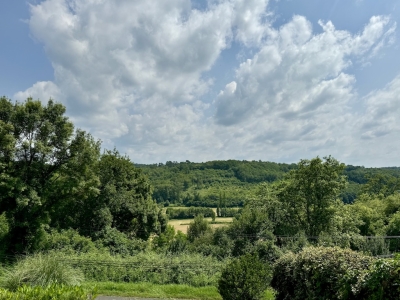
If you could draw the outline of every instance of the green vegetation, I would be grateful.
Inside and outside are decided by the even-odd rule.
[[[272,286],[277,292],[276,300],[285,299],[352,299],[352,294],[351,285],[357,281],[357,275],[368,268],[372,261],[371,258],[347,249],[323,247],[313,248],[315,247],[306,248],[298,254],[289,253],[280,258],[274,265],[274,276],[272,280]]]
[[[69,286],[78,286],[83,281],[84,276],[81,270],[75,269],[62,261],[59,256],[54,253],[49,255],[37,254],[18,260],[12,267],[3,271],[0,278],[0,287],[13,291],[17,291],[21,287],[25,285],[32,286],[46,287],[51,285],[58,284]]]
[[[274,274],[271,285],[277,291],[276,299],[363,299],[367,300],[376,299],[398,299],[400,290],[399,285],[400,260],[398,258],[392,259],[378,259],[366,256],[348,249],[333,248],[327,247],[309,247],[296,254],[289,253],[280,258],[274,265]]]
[[[247,254],[231,261],[223,270],[218,283],[218,290],[224,300],[259,300],[263,298],[264,292],[268,287],[272,276],[272,271],[269,265],[262,261],[255,255],[251,255]]]
[[[93,291],[88,291],[80,287],[73,287],[65,286],[57,284],[45,287],[38,286],[34,287],[24,286],[20,287],[14,292],[8,290],[0,289],[0,300],[9,300],[13,299],[24,300],[49,300],[53,299],[62,300],[94,300],[97,294]]]
[[[194,218],[198,215],[202,215],[205,217],[210,217],[215,220],[216,215],[213,209],[209,208],[197,207],[191,207],[187,209],[183,208],[167,208],[166,213],[170,220],[171,219],[187,219]]]
[[[58,293],[84,298],[90,291],[78,286],[91,287],[96,283],[105,290],[120,289],[121,294],[129,290],[151,296],[164,296],[205,299],[221,299],[216,290],[226,299],[274,299],[274,292],[269,286],[271,276],[277,299],[395,299],[399,291],[399,259],[378,259],[373,257],[379,255],[389,256],[400,251],[400,203],[400,168],[371,169],[344,165],[332,157],[316,158],[289,165],[266,162],[218,161],[203,163],[189,162],[134,166],[128,157],[121,155],[116,149],[100,151],[101,143],[85,132],[75,128],[65,115],[65,107],[50,100],[46,105],[30,99],[22,103],[15,103],[3,97],[0,101],[0,262],[0,285],[5,298],[34,296],[39,300]],[[187,235],[168,224],[168,218],[187,218]]]
[[[97,293],[103,295],[108,295],[126,297],[133,296],[137,297],[162,298],[162,299],[169,298],[180,299],[178,298],[187,299],[216,300],[222,300],[215,286],[195,287],[187,285],[178,284],[161,285],[150,283],[127,283],[119,282],[121,283],[109,282],[85,282],[82,287],[92,288],[92,286],[96,286]]]
[[[157,202],[166,206],[173,205],[212,207],[228,207],[243,206],[247,200],[251,199],[257,190],[260,183],[271,183],[283,179],[286,173],[297,168],[297,164],[290,164],[256,161],[245,161],[229,160],[227,161],[213,161],[201,163],[185,162],[169,162],[148,165],[140,164],[136,165],[148,176],[154,187],[153,197]],[[346,165],[342,173],[347,177],[348,184],[341,192],[339,197],[345,203],[353,203],[361,192],[382,193],[386,196],[400,190],[400,168],[396,167],[386,168],[367,168],[360,166]]]

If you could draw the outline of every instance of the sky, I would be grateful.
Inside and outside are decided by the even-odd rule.
[[[300,160],[331,155],[343,163],[371,167],[400,166],[400,28],[400,0],[190,0],[15,0],[0,2],[0,94],[14,101],[25,101],[29,96],[46,103],[51,98],[66,105],[68,116],[78,128],[88,131],[108,149],[116,148],[136,163],[156,163],[168,161],[255,160],[295,163]]]

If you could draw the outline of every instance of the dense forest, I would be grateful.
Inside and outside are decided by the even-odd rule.
[[[216,207],[221,204],[230,207],[243,206],[245,202],[253,197],[260,183],[280,181],[289,171],[296,168],[297,164],[291,164],[257,161],[246,161],[228,160],[226,161],[212,161],[201,163],[187,162],[170,162],[146,165],[142,164],[136,164],[149,178],[153,186],[153,197],[157,202],[167,206],[171,204],[189,206]],[[374,193],[383,193],[387,195],[396,190],[400,190],[400,167],[376,168],[367,168],[360,166],[347,165],[342,172],[348,178],[348,184],[341,193],[340,197],[344,203],[352,203],[359,194],[368,190]],[[369,187],[365,186],[369,181]]]
[[[88,285],[112,282],[190,285],[194,287],[210,287],[217,295],[208,299],[383,299],[398,299],[400,290],[400,238],[400,180],[398,168],[368,168],[347,166],[330,156],[305,159],[291,165],[267,162],[221,161],[198,163],[185,162],[135,166],[130,159],[114,149],[101,151],[101,143],[84,131],[75,128],[65,114],[65,107],[51,100],[45,105],[38,100],[28,99],[21,104],[2,97],[0,101],[0,262],[0,299],[17,299],[17,294],[36,293],[86,293],[86,290],[68,290],[69,286],[79,285],[86,280]],[[164,207],[172,204],[205,207],[167,211],[178,218],[193,217],[185,234],[170,225]],[[218,215],[230,212],[234,214],[232,222],[215,230],[203,216],[216,217],[210,206],[217,207]],[[226,208],[241,205],[239,210]],[[73,296],[61,299],[79,299]]]

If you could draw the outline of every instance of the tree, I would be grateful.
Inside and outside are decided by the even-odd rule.
[[[93,170],[98,177],[99,182],[98,189],[98,193],[94,193],[82,201],[70,201],[67,207],[62,208],[65,211],[69,211],[69,221],[61,227],[71,227],[75,228],[82,234],[96,239],[108,228],[114,228],[130,237],[140,238],[146,240],[153,233],[159,234],[165,230],[167,225],[166,219],[162,212],[152,198],[152,191],[151,186],[148,180],[142,173],[140,169],[135,168],[133,164],[127,156],[120,155],[118,151],[114,149],[113,151],[107,151],[102,155],[93,168]]]
[[[190,224],[188,228],[187,235],[189,241],[192,242],[206,233],[212,231],[211,227],[206,219],[204,219],[203,215],[197,215],[194,219]]]
[[[81,131],[74,131],[74,126],[65,115],[65,107],[61,104],[55,103],[51,98],[45,106],[40,101],[29,98],[23,103],[13,103],[3,96],[0,101],[0,214],[5,212],[9,226],[9,252],[21,252],[33,246],[36,237],[40,234],[42,227],[50,222],[50,212],[52,204],[62,200],[62,195],[53,195],[52,190],[59,179],[64,177],[69,172],[68,163],[76,158],[86,142],[88,135]],[[95,141],[91,146],[95,147],[99,145]]]
[[[345,165],[340,163],[335,159],[330,156],[323,159],[323,160],[318,157],[310,160],[301,160],[298,164],[296,169],[292,170],[287,174],[286,178],[275,186],[275,193],[278,199],[283,205],[286,217],[281,224],[285,232],[280,232],[280,234],[294,234],[302,230],[309,236],[317,236],[322,232],[328,230],[335,212],[334,205],[335,201],[347,184],[346,177],[342,175]]]

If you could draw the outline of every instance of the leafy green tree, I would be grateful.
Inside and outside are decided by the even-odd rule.
[[[156,249],[164,249],[169,247],[173,241],[175,236],[175,230],[173,226],[169,225],[168,225],[165,231],[157,236],[153,238],[152,243]]]
[[[180,231],[178,231],[171,242],[168,248],[167,249],[168,252],[175,254],[181,253],[185,251],[187,249],[188,245],[187,235],[186,235]]]
[[[270,220],[269,220],[267,212],[261,207],[252,206],[247,204],[243,209],[238,219],[234,219],[232,224],[229,227],[229,234],[233,242],[233,247],[232,254],[235,256],[239,256],[244,254],[250,251],[254,244],[261,239],[273,240],[272,228],[273,226]]]
[[[192,242],[197,238],[198,238],[207,233],[207,232],[211,232],[212,230],[210,225],[206,219],[204,219],[203,215],[199,215],[194,218],[193,222],[191,222],[188,228],[187,235],[189,241]]]
[[[281,233],[291,235],[303,230],[309,236],[316,236],[323,231],[327,231],[334,216],[335,211],[333,205],[338,198],[341,192],[345,187],[347,182],[345,176],[342,174],[345,166],[330,156],[323,159],[323,160],[318,157],[310,160],[301,160],[298,164],[296,169],[289,172],[284,180],[278,183],[275,187],[276,196],[283,205],[285,213],[284,227],[285,232]]]
[[[130,237],[140,238],[147,240],[152,233],[161,233],[166,229],[167,221],[161,210],[152,198],[152,193],[151,186],[148,180],[142,173],[140,169],[135,168],[133,164],[128,157],[120,155],[117,150],[105,151],[96,165],[95,170],[100,182],[98,187],[99,192],[89,197],[84,201],[79,203],[74,203],[81,209],[74,209],[75,215],[75,225],[80,232],[84,235],[96,238],[98,232],[104,231],[107,228],[114,228]]]
[[[255,255],[247,254],[235,259],[228,264],[223,270],[218,285],[218,290],[224,300],[255,300],[262,299],[264,292],[268,287],[272,277],[272,270],[269,265],[262,261]]]
[[[58,180],[70,172],[68,163],[77,157],[87,137],[83,132],[78,130],[74,132],[74,126],[65,115],[65,107],[51,100],[44,106],[39,100],[35,101],[30,98],[23,103],[13,103],[3,96],[0,101],[0,214],[5,212],[9,226],[9,251],[14,253],[23,251],[31,248],[42,231],[43,226],[50,223],[50,214],[53,204],[63,199],[62,195],[53,195],[52,191]]]
[[[364,185],[361,192],[374,195],[380,195],[384,197],[391,195],[396,192],[400,190],[400,179],[392,175],[383,173],[378,173],[376,174],[371,174],[367,175],[368,182]]]

